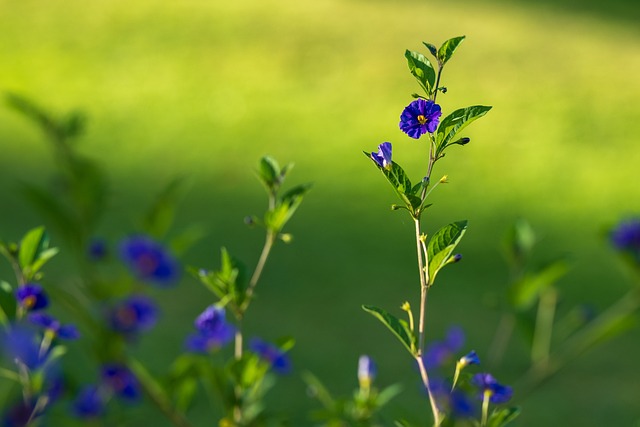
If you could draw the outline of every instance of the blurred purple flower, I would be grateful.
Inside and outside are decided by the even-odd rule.
[[[378,146],[378,153],[371,152],[370,155],[371,158],[380,168],[389,169],[392,167],[392,144],[388,142],[384,142]]]
[[[458,364],[462,367],[464,367],[473,364],[480,364],[480,360],[476,352],[475,351],[471,351],[466,355],[462,357],[458,360]]]
[[[128,401],[136,401],[140,396],[140,388],[138,380],[132,372],[124,365],[116,363],[102,365],[101,375],[102,382],[111,389],[116,396]]]
[[[499,384],[491,374],[485,373],[480,373],[473,376],[471,382],[481,390],[481,399],[488,398],[491,403],[498,404],[505,403],[511,399],[513,392],[511,387]]]
[[[120,255],[122,260],[129,268],[137,279],[163,287],[169,286],[174,284],[178,281],[180,274],[180,269],[177,261],[162,245],[148,237],[144,236],[134,236],[123,240],[120,245]]]
[[[212,305],[204,310],[196,319],[194,323],[197,332],[187,337],[185,346],[189,351],[199,353],[206,353],[221,347],[233,339],[235,332],[235,328],[226,321],[225,312],[225,308]]]
[[[400,129],[412,138],[417,139],[422,135],[428,133],[432,133],[436,131],[440,117],[442,114],[440,106],[433,101],[420,98],[410,103],[403,111],[400,118]]]
[[[150,330],[155,326],[158,316],[158,311],[154,302],[151,298],[141,295],[133,295],[113,306],[108,313],[108,318],[110,326],[114,331],[127,335],[131,335]]]
[[[87,250],[87,255],[91,261],[99,261],[105,258],[108,254],[108,249],[106,240],[102,238],[95,237],[90,240]]]
[[[32,283],[28,283],[16,289],[16,299],[19,306],[28,311],[34,311],[46,308],[49,302],[47,295],[43,288],[40,285]]]
[[[0,333],[0,340],[1,344],[0,348],[5,354],[5,355],[12,363],[16,361],[24,365],[32,371],[40,367],[46,358],[46,354],[40,355],[40,340],[33,331],[20,326],[15,326],[7,330]]]
[[[92,385],[88,385],[81,389],[72,404],[72,411],[75,416],[82,419],[95,418],[100,416],[103,414],[105,407],[105,398],[101,395],[99,387]]]
[[[442,366],[453,359],[455,356],[461,349],[464,344],[465,338],[464,332],[461,327],[454,326],[448,329],[446,338],[442,341],[434,341],[428,346],[423,357],[424,362],[427,369],[431,369]]]
[[[371,358],[367,355],[363,355],[359,357],[358,366],[358,379],[360,386],[365,388],[369,387],[375,378],[376,374],[376,368],[375,364]]]
[[[52,316],[45,313],[33,313],[28,316],[29,321],[35,325],[42,327],[47,331],[62,339],[69,340],[74,340],[79,338],[80,336],[79,332],[75,326],[71,324],[64,325]]]
[[[620,222],[610,233],[611,244],[618,250],[628,253],[634,257],[636,261],[640,261],[640,219],[634,218],[635,219],[630,219]]]
[[[290,373],[291,365],[288,355],[278,347],[272,344],[258,338],[254,338],[250,341],[249,346],[250,350],[260,357],[260,358],[269,363],[271,367],[276,373],[283,374]]]

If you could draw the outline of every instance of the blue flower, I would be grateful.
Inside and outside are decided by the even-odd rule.
[[[158,311],[156,306],[152,299],[141,295],[133,295],[113,306],[108,313],[109,323],[113,330],[126,335],[130,335],[149,330],[155,326],[158,316]]]
[[[462,357],[458,360],[458,364],[462,367],[464,367],[473,364],[480,364],[480,360],[478,356],[475,351],[472,351],[466,355]]]
[[[39,368],[46,359],[46,354],[40,354],[40,341],[34,332],[23,327],[15,326],[0,334],[0,348],[6,352],[5,356],[13,362],[17,362],[32,370]]]
[[[16,291],[16,299],[19,306],[28,311],[36,311],[47,307],[49,302],[47,295],[43,288],[37,284],[29,283],[19,287]]]
[[[100,388],[94,385],[89,385],[82,388],[72,403],[72,411],[75,416],[83,419],[100,417],[104,413],[105,407],[105,399],[100,392]]]
[[[455,354],[458,353],[464,344],[465,337],[463,330],[459,327],[454,326],[450,328],[444,341],[435,341],[428,346],[423,357],[424,362],[427,369],[431,369],[442,366],[448,362],[451,361]]]
[[[399,125],[401,130],[411,137],[417,139],[423,134],[435,132],[439,123],[440,116],[442,116],[441,107],[433,101],[420,98],[410,103],[403,111],[400,117],[400,121]]]
[[[144,236],[136,236],[122,240],[120,247],[120,255],[122,260],[130,269],[137,279],[163,287],[169,286],[175,283],[180,278],[179,265],[175,258],[160,244],[148,237]]]
[[[370,155],[371,159],[381,168],[390,169],[392,166],[392,144],[388,142],[384,142],[378,146],[378,153],[371,152]]]
[[[371,358],[367,355],[363,355],[359,357],[358,366],[358,380],[361,388],[368,388],[371,384],[375,378],[376,374],[376,368],[375,364]]]
[[[288,355],[278,347],[272,344],[257,338],[253,338],[249,345],[250,350],[252,351],[262,359],[270,364],[271,368],[276,372],[280,374],[287,374],[291,368],[291,364]]]
[[[481,390],[481,399],[484,400],[489,399],[490,403],[498,404],[505,403],[511,399],[513,392],[511,387],[499,384],[491,374],[485,373],[481,373],[474,375],[471,382]]]
[[[106,241],[102,238],[92,238],[88,246],[87,251],[87,255],[91,261],[99,261],[105,258],[108,254],[108,250]]]
[[[224,345],[233,339],[235,332],[235,328],[226,321],[225,312],[225,308],[214,305],[210,305],[196,319],[194,323],[197,332],[187,337],[185,346],[189,351],[199,353],[207,353]]]
[[[634,257],[636,261],[640,261],[640,219],[629,219],[618,224],[616,228],[611,231],[610,236],[611,241],[614,247],[619,250],[628,253]]]
[[[72,340],[78,339],[80,335],[78,330],[74,325],[70,324],[63,325],[56,319],[52,316],[45,313],[33,313],[28,316],[29,321],[34,324],[41,327],[54,336],[61,338],[61,339]]]
[[[124,365],[117,363],[103,365],[101,372],[102,381],[116,396],[128,401],[136,401],[140,396],[140,388],[138,380],[132,372]]]

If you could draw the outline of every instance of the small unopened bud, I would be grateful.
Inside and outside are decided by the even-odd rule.
[[[412,93],[411,96],[416,99],[421,98],[421,96],[420,95],[416,93]]]
[[[402,310],[406,312],[409,312],[411,308],[409,302],[404,302],[401,307]]]
[[[454,144],[463,145],[465,145],[470,142],[470,138],[466,137],[464,137],[454,142]]]
[[[397,210],[401,209],[401,206],[394,204],[391,205],[391,210]]]
[[[244,223],[249,226],[251,226],[255,225],[255,220],[253,216],[246,216],[244,219]]]
[[[444,175],[440,180],[439,182],[445,184],[443,183],[448,183],[448,175]]]
[[[447,92],[447,88],[445,87],[442,87],[438,88],[443,94]]]
[[[373,361],[370,357],[366,355],[362,355],[359,359],[358,364],[358,370],[357,374],[360,386],[363,389],[368,389],[375,378],[376,372],[375,365]]]
[[[462,255],[458,253],[459,254],[456,254],[452,257],[450,262],[452,263],[456,263],[460,261],[462,259]]]
[[[293,241],[293,237],[291,234],[287,233],[282,233],[284,234],[280,234],[279,237],[284,243],[289,243]]]

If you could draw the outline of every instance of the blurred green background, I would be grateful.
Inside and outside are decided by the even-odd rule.
[[[296,238],[291,246],[277,246],[246,321],[246,329],[269,340],[289,333],[298,339],[292,356],[298,372],[282,381],[271,395],[273,407],[295,412],[295,425],[307,425],[305,412],[314,405],[297,373],[307,369],[324,379],[331,389],[346,396],[356,384],[355,367],[359,354],[371,354],[379,363],[379,384],[402,382],[406,389],[386,413],[426,421],[429,410],[411,361],[389,332],[359,308],[364,302],[394,311],[408,297],[416,306],[418,293],[412,225],[409,216],[388,209],[396,201],[390,187],[362,155],[384,141],[394,142],[394,158],[416,179],[424,173],[425,147],[398,131],[398,116],[418,87],[405,66],[404,49],[423,50],[421,41],[437,44],[462,33],[468,37],[446,69],[443,83],[450,91],[438,98],[445,111],[474,104],[494,105],[494,110],[464,133],[473,139],[466,147],[452,147],[433,175],[448,174],[451,183],[436,190],[424,226],[428,233],[453,220],[469,219],[469,230],[460,247],[465,261],[443,273],[430,295],[428,339],[440,339],[449,325],[463,325],[468,335],[467,347],[485,355],[500,314],[492,308],[506,289],[507,269],[499,248],[505,228],[519,216],[529,219],[540,236],[539,259],[569,252],[575,266],[561,285],[561,310],[586,301],[602,309],[626,292],[630,280],[608,246],[602,232],[621,218],[640,211],[638,180],[640,117],[640,4],[634,1],[520,1],[264,0],[228,1],[182,0],[174,2],[104,0],[0,0],[0,90],[21,93],[60,113],[79,107],[91,117],[80,151],[99,160],[111,176],[111,209],[100,229],[106,235],[121,236],[135,229],[135,217],[174,175],[188,176],[192,184],[179,210],[177,231],[194,222],[206,226],[207,237],[185,255],[185,264],[213,268],[218,265],[218,248],[223,245],[253,266],[264,238],[241,223],[244,215],[262,212],[266,200],[253,172],[262,154],[296,164],[290,182],[314,182],[314,187],[288,228]],[[636,425],[640,419],[639,331],[635,330],[585,355],[522,402],[524,412],[517,425]],[[0,237],[12,241],[43,220],[26,204],[19,191],[19,182],[44,184],[53,170],[50,150],[37,128],[7,108],[0,108]],[[208,297],[200,285],[187,276],[179,288],[159,294],[164,314],[162,323],[137,350],[153,371],[161,372],[181,350],[182,340]],[[515,383],[526,365],[523,342],[516,339],[503,365],[493,373],[504,383]],[[74,282],[63,255],[49,266],[50,278]],[[208,410],[202,408],[193,417],[203,425]],[[4,279],[11,274],[3,264]]]

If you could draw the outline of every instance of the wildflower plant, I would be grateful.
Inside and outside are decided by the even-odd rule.
[[[402,167],[392,160],[392,146],[390,142],[380,144],[377,152],[365,153],[390,184],[402,203],[392,205],[393,210],[405,210],[414,221],[420,296],[419,314],[415,317],[409,303],[404,303],[401,307],[408,317],[408,321],[399,318],[381,308],[365,305],[363,309],[381,321],[399,340],[417,364],[422,382],[428,394],[435,427],[445,425],[445,420],[453,420],[453,413],[447,413],[447,407],[441,403],[442,398],[435,377],[430,374],[430,367],[425,358],[438,359],[443,352],[457,352],[460,346],[455,336],[449,339],[448,348],[432,349],[432,353],[425,353],[425,325],[428,293],[439,273],[445,266],[459,262],[462,256],[455,253],[456,247],[467,230],[467,221],[457,221],[444,226],[430,236],[423,232],[423,217],[429,206],[428,197],[439,184],[447,182],[447,176],[433,181],[432,176],[434,165],[444,157],[451,146],[468,144],[470,139],[462,135],[462,131],[471,123],[484,115],[490,110],[490,106],[478,105],[457,109],[447,114],[437,102],[439,94],[448,92],[446,88],[440,85],[444,68],[465,38],[461,36],[447,40],[438,48],[430,43],[423,43],[435,61],[435,67],[429,58],[419,52],[407,50],[405,54],[409,69],[422,90],[421,94],[413,94],[414,100],[402,110],[399,124],[400,130],[413,139],[424,143],[426,150],[424,174],[416,184],[412,182]],[[500,426],[510,421],[512,416],[497,423],[502,411],[495,411],[489,416],[487,402],[483,407],[480,425]],[[459,360],[455,376],[454,387],[444,395],[452,396],[462,368],[478,359],[475,354]],[[508,399],[500,399],[501,404]]]

